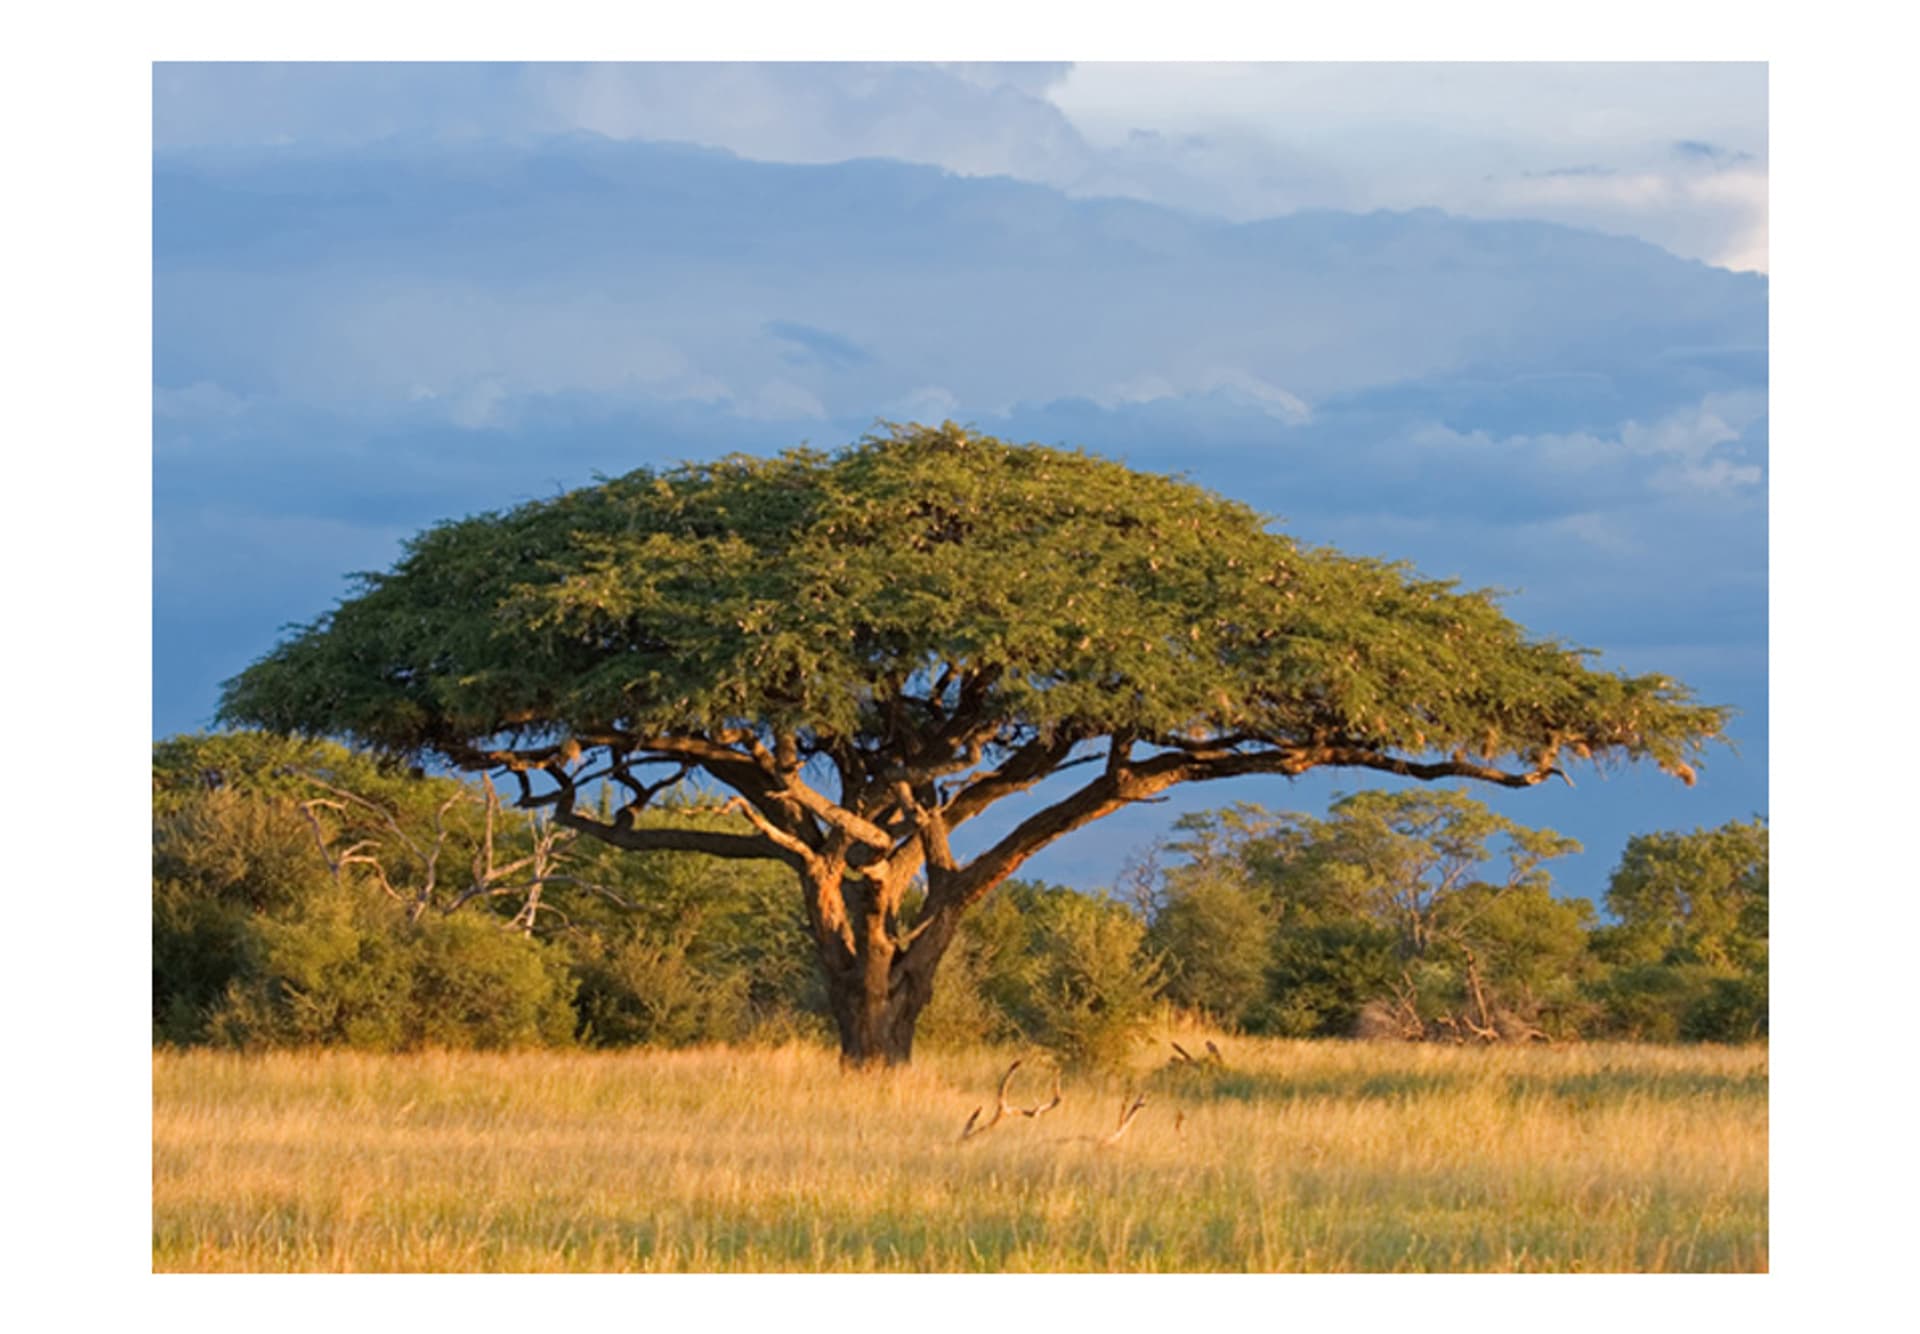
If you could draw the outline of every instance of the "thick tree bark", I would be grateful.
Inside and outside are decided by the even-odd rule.
[[[900,943],[897,915],[905,884],[871,885],[849,884],[845,893],[849,932],[816,931],[831,1012],[839,1037],[843,1064],[850,1068],[877,1068],[910,1063],[917,1021],[932,998],[935,971],[952,937],[952,921],[932,923],[909,944]],[[808,885],[809,895],[818,895],[819,885]]]
[[[871,1068],[909,1064],[917,1021],[926,1001],[905,989],[891,989],[878,995],[857,975],[828,975],[829,1002],[839,1035],[842,1063],[851,1068]]]

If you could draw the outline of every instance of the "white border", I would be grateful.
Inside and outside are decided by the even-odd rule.
[[[175,3],[40,11],[15,21],[7,86],[11,382],[28,418],[10,431],[7,544],[12,656],[28,670],[14,697],[18,759],[6,772],[8,807],[41,862],[17,893],[8,999],[25,1051],[15,1055],[5,1231],[16,1309],[196,1329],[264,1318],[285,1329],[334,1329],[343,1316],[499,1326],[580,1318],[583,1306],[623,1324],[729,1326],[752,1313],[790,1330],[847,1324],[878,1295],[877,1321],[927,1302],[930,1328],[979,1329],[981,1322],[1123,1319],[1127,1329],[1179,1328],[1192,1320],[1482,1330],[1506,1316],[1548,1315],[1559,1329],[1601,1329],[1638,1317],[1657,1330],[1767,1317],[1778,1328],[1907,1306],[1892,1290],[1909,1250],[1913,1154],[1903,1074],[1913,1004],[1892,988],[1912,950],[1906,919],[1914,872],[1888,836],[1909,819],[1894,762],[1904,748],[1909,592],[1894,543],[1908,536],[1910,429],[1890,391],[1904,385],[1913,295],[1910,218],[1894,188],[1910,171],[1894,127],[1914,123],[1910,52],[1882,7],[1833,3],[1793,10],[1721,3],[1321,5],[1266,11],[1222,3],[728,6],[689,11],[667,6],[346,3],[312,7]],[[1773,819],[1784,893],[1776,905],[1774,1267],[1770,1278],[965,1280],[961,1279],[346,1280],[149,1278],[144,852],[150,610],[148,60],[186,58],[1384,58],[1773,59],[1775,380],[1774,753],[1780,798]]]

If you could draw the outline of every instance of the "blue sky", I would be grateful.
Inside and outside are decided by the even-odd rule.
[[[1509,609],[1535,632],[1603,649],[1613,665],[1671,672],[1739,712],[1736,752],[1713,753],[1697,789],[1631,770],[1497,799],[1514,818],[1570,832],[1590,849],[1561,873],[1569,890],[1597,895],[1627,835],[1767,811],[1767,86],[1764,66],[752,66],[160,66],[154,76],[154,723],[157,736],[206,724],[219,682],[344,592],[343,572],[384,566],[417,527],[649,463],[853,440],[877,418],[953,418],[1005,436],[1080,445],[1247,499],[1298,535],[1512,592]],[[1181,810],[1242,800],[1317,810],[1343,781],[1334,776],[1217,786],[1083,830],[1029,869],[1086,886],[1104,882]]]

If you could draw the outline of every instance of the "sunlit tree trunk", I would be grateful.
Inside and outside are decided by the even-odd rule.
[[[932,997],[934,974],[952,934],[950,922],[932,924],[908,945],[900,941],[898,911],[906,890],[905,882],[871,884],[855,876],[842,879],[846,928],[837,928],[830,886],[804,875],[831,1014],[836,1025],[843,1064],[857,1069],[904,1065],[911,1060],[916,1024]]]

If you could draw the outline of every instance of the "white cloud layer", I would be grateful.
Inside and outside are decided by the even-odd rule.
[[[615,138],[686,141],[771,161],[820,162],[882,156],[934,164],[962,174],[1014,176],[1080,194],[1139,198],[1245,221],[1309,208],[1402,209],[1431,206],[1475,217],[1541,219],[1639,237],[1689,257],[1732,268],[1764,270],[1767,262],[1767,70],[1760,64],[966,64],[689,64],[507,65],[156,66],[156,145],[353,143],[422,133],[463,139],[585,130]]]
[[[1725,447],[1739,445],[1746,431],[1767,414],[1766,392],[1757,389],[1705,395],[1700,401],[1647,422],[1625,420],[1611,437],[1587,431],[1498,437],[1484,430],[1464,432],[1433,423],[1413,433],[1412,442],[1421,448],[1452,451],[1462,457],[1509,458],[1518,466],[1532,460],[1554,471],[1575,474],[1597,471],[1609,465],[1622,451],[1648,460],[1655,466],[1645,479],[1648,490],[1662,495],[1731,498],[1756,494],[1764,479],[1762,466],[1731,454]],[[1614,538],[1583,531],[1581,537],[1605,546]]]
[[[1081,64],[1073,67],[1047,94],[1101,156],[1102,178],[1076,185],[1161,199],[1184,177],[1191,201],[1240,220],[1309,206],[1363,209],[1434,206],[1471,216],[1542,219],[1637,236],[1687,256],[1730,267],[1765,270],[1766,262],[1767,69],[1756,64],[1300,64]]]

